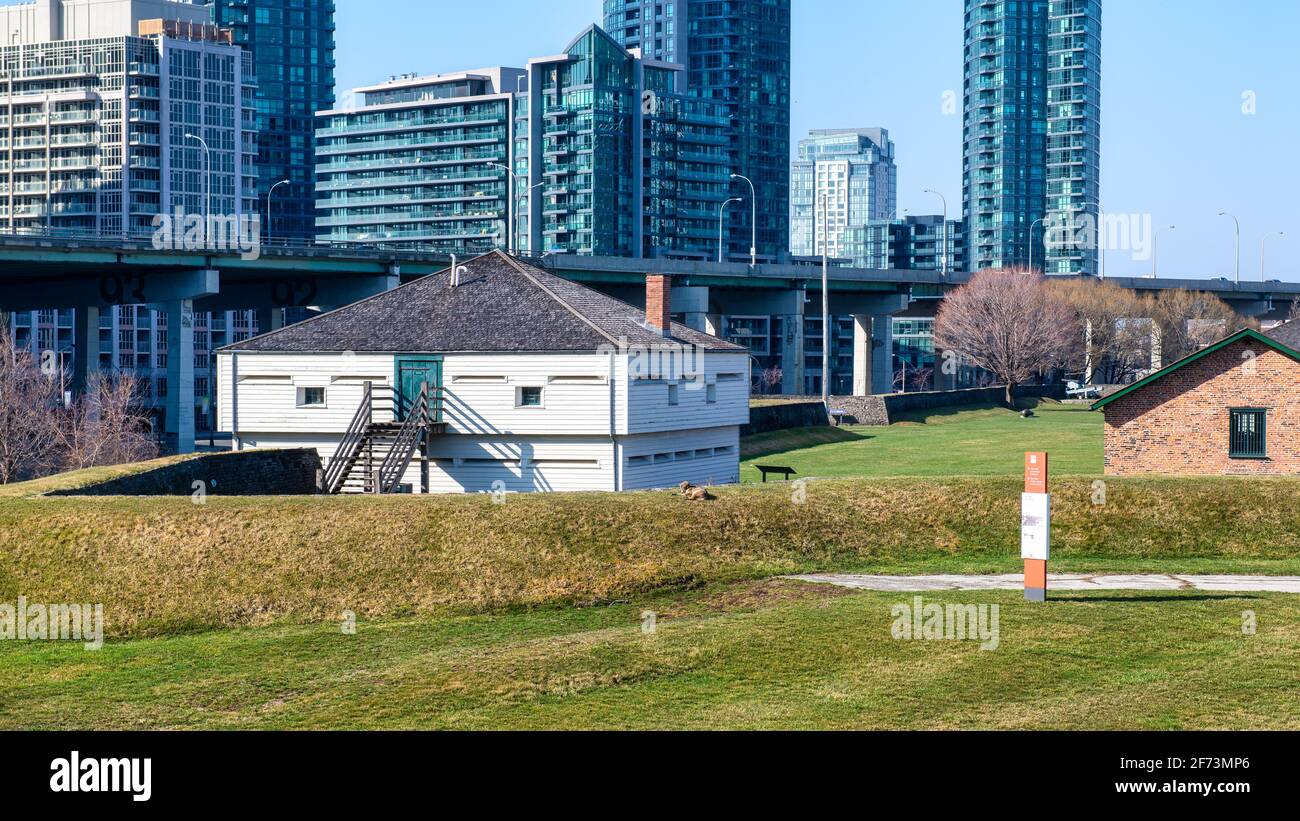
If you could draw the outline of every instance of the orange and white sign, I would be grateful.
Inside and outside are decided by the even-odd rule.
[[[1046,600],[1047,582],[1047,563],[1050,553],[1050,532],[1051,504],[1048,489],[1048,454],[1044,452],[1028,452],[1025,458],[1025,484],[1021,508],[1021,551],[1024,564],[1024,595],[1026,600],[1041,602]]]

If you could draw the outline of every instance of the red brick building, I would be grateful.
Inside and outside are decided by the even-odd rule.
[[[1248,329],[1234,334],[1187,357],[1092,405],[1105,413],[1105,474],[1118,476],[1140,474],[1211,475],[1263,475],[1300,474],[1300,350],[1300,321],[1278,327],[1267,335]]]

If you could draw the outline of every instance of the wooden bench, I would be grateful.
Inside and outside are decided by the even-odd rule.
[[[788,481],[792,475],[797,474],[797,471],[789,467],[781,466],[755,465],[762,475],[762,482],[766,483],[769,474],[778,474],[783,476],[784,480]]]

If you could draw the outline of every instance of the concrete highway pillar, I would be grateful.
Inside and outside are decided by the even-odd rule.
[[[74,370],[71,389],[74,396],[82,394],[99,368],[99,330],[101,310],[98,306],[76,308],[74,314]]]
[[[194,362],[194,313],[193,300],[183,299],[166,303],[161,309],[166,311],[168,332],[167,393],[165,408],[166,424],[166,443],[177,453],[193,453],[195,449]]]
[[[894,384],[893,360],[892,315],[886,314],[873,316],[854,314],[854,395],[860,396],[874,394],[892,393]]]
[[[689,286],[687,287],[672,287],[670,295],[671,310],[673,314],[682,314],[684,324],[695,330],[716,335],[715,331],[709,330],[709,317],[708,313],[709,291],[708,287]]]
[[[806,291],[796,290],[794,304],[796,312],[781,315],[782,332],[781,341],[782,394],[796,396],[805,394],[805,337],[804,324]]]

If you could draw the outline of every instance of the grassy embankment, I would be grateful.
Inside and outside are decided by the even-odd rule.
[[[812,482],[799,505],[790,485],[724,488],[713,503],[690,503],[667,492],[511,497],[500,506],[483,497],[387,498],[173,498],[40,498],[33,495],[130,468],[67,476],[0,490],[0,602],[103,602],[111,640],[97,653],[69,643],[0,642],[0,728],[356,727],[1300,727],[1300,708],[1293,696],[1300,651],[1300,596],[1179,593],[1071,594],[1034,607],[1012,592],[929,594],[926,601],[996,603],[1002,607],[1000,648],[985,652],[971,642],[898,642],[890,637],[890,605],[911,597],[758,580],[817,569],[887,573],[1016,571],[1020,455],[1026,449],[1049,449],[1061,478],[1055,485],[1053,571],[1300,573],[1300,480],[1132,479],[1107,481],[1106,504],[1095,505],[1088,427],[1097,417],[1050,411],[1031,421],[996,411],[962,411],[908,427],[772,435],[802,448],[773,458],[809,474],[874,473],[875,477]],[[658,633],[641,635],[640,612],[660,613]],[[343,634],[338,621],[345,609],[358,615],[356,635]],[[1242,634],[1242,611],[1258,612],[1258,635]],[[802,450],[817,438],[869,436]],[[907,467],[919,474],[964,472],[971,476],[896,476]]]

